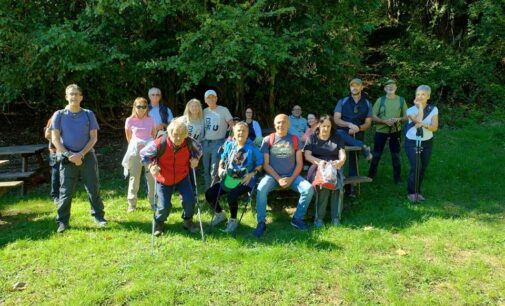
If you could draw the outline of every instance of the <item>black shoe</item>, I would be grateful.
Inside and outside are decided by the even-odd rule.
[[[164,228],[164,223],[160,222],[156,222],[155,225],[154,232],[154,236],[158,237],[163,234]]]
[[[58,222],[57,234],[58,233],[62,233],[67,229],[68,225],[62,222]]]

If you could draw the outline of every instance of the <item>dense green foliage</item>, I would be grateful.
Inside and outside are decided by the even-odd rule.
[[[412,1],[379,0],[373,1],[341,0],[329,3],[325,1],[218,1],[175,0],[171,1],[118,1],[102,0],[69,2],[40,0],[28,1],[0,0],[0,104],[6,105],[15,102],[48,106],[61,104],[63,90],[66,84],[76,82],[84,88],[87,106],[95,110],[103,123],[114,119],[121,107],[153,86],[162,88],[167,102],[179,114],[188,98],[202,96],[203,91],[210,86],[219,90],[221,101],[239,115],[248,103],[255,107],[264,121],[277,111],[287,111],[294,102],[315,110],[330,112],[337,97],[346,93],[349,78],[358,75],[365,79],[369,88],[367,93],[373,98],[382,93],[380,86],[385,77],[399,78],[400,94],[413,97],[412,90],[421,83],[430,84],[434,90],[433,100],[452,103],[494,103],[497,97],[504,97],[505,47],[505,5],[503,0],[456,1],[440,0]]]
[[[273,210],[268,212],[268,231],[260,240],[251,235],[256,223],[255,213],[248,210],[235,238],[221,233],[218,227],[201,243],[199,234],[184,233],[181,223],[181,206],[178,195],[173,196],[174,209],[169,218],[165,235],[157,239],[155,256],[150,256],[150,229],[152,214],[145,199],[140,201],[138,211],[126,213],[127,180],[121,179],[121,168],[114,171],[100,157],[100,165],[107,168],[101,181],[109,228],[97,229],[89,215],[89,204],[83,189],[80,185],[72,206],[71,228],[62,235],[55,234],[55,211],[47,184],[29,192],[28,196],[21,198],[12,192],[0,199],[0,304],[11,305],[43,304],[126,305],[273,305],[503,305],[505,301],[505,234],[503,228],[505,213],[503,190],[505,175],[500,154],[481,154],[503,146],[504,126],[487,123],[482,125],[473,124],[461,129],[442,129],[437,134],[433,156],[423,188],[428,200],[421,205],[411,205],[406,199],[406,185],[393,185],[389,154],[384,155],[379,174],[373,183],[362,185],[361,196],[354,203],[345,198],[342,227],[329,227],[300,232],[288,225],[295,203],[295,198],[269,201]],[[210,208],[206,205],[203,212],[203,219],[207,229],[211,218]],[[19,282],[27,283],[24,290],[12,290],[13,285]],[[481,140],[478,147],[468,138]],[[453,154],[456,147],[464,154]],[[98,148],[98,152],[105,153],[105,148]]]

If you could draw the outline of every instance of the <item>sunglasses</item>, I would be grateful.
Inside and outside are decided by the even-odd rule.
[[[358,113],[358,105],[355,105],[354,108],[354,113]]]
[[[138,109],[145,109],[148,107],[145,105],[136,105],[135,107]]]

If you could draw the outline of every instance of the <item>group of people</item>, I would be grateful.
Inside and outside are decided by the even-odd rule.
[[[198,232],[193,220],[197,191],[196,169],[203,173],[206,200],[212,210],[212,227],[227,221],[224,231],[230,233],[235,231],[240,221],[237,216],[240,197],[249,195],[256,189],[257,226],[253,234],[260,238],[266,231],[266,211],[269,193],[276,189],[292,189],[300,194],[291,225],[303,231],[309,228],[304,219],[312,198],[316,194],[314,227],[323,227],[328,205],[330,208],[330,223],[340,225],[343,203],[337,200],[344,185],[342,168],[348,158],[348,176],[355,176],[357,172],[357,155],[346,156],[345,146],[359,147],[365,159],[370,161],[369,177],[374,178],[385,145],[388,140],[393,162],[394,183],[400,182],[400,145],[402,122],[405,122],[405,149],[411,168],[408,179],[408,199],[413,202],[422,201],[421,186],[431,153],[433,132],[438,129],[438,109],[427,103],[432,90],[424,84],[417,88],[414,105],[408,109],[404,98],[396,95],[397,86],[395,80],[388,80],[384,87],[386,95],[377,99],[373,106],[362,93],[363,83],[359,78],[350,81],[350,95],[339,100],[332,115],[309,113],[306,120],[299,105],[293,106],[291,115],[279,114],[274,119],[275,132],[263,137],[260,125],[253,117],[253,108],[246,108],[244,122],[234,118],[226,107],[218,105],[218,94],[212,89],[204,93],[205,109],[197,98],[188,101],[182,116],[175,118],[169,108],[161,103],[161,89],[151,88],[148,93],[149,101],[141,96],[133,101],[132,113],[125,121],[125,132],[128,148],[122,161],[125,176],[128,177],[127,209],[130,213],[137,208],[137,198],[141,177],[144,172],[147,184],[147,198],[154,210],[154,235],[161,235],[172,206],[172,195],[176,189],[182,199],[183,227],[191,232]],[[73,83],[66,88],[65,97],[69,105],[53,114],[46,127],[46,136],[50,141],[50,162],[52,166],[52,196],[57,206],[58,233],[64,232],[69,226],[71,200],[79,177],[84,183],[91,206],[91,214],[99,226],[105,226],[104,206],[99,194],[98,167],[93,148],[97,140],[98,123],[93,112],[80,106],[83,96],[81,88]],[[364,142],[364,132],[371,127],[373,121],[377,125],[372,151]],[[219,198],[226,194],[230,218],[219,203]],[[301,175],[304,165],[310,166],[306,177]],[[353,194],[352,185],[346,192]]]

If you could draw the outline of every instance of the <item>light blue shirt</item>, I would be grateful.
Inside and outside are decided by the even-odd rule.
[[[307,120],[301,116],[300,117],[296,117],[290,114],[289,119],[290,123],[290,127],[288,131],[289,134],[295,135],[301,140],[305,132],[308,127],[307,122]]]

